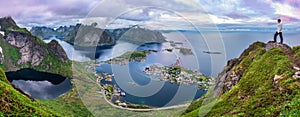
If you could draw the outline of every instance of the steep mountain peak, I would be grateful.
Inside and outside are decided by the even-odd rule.
[[[7,16],[7,17],[0,18],[0,22],[1,30],[6,28],[13,27],[18,27],[14,20],[13,20],[11,16]]]
[[[48,46],[55,56],[62,61],[65,62],[69,61],[69,60],[66,53],[62,47],[59,43],[59,42],[55,40],[51,40],[50,44],[49,42],[48,45]]]

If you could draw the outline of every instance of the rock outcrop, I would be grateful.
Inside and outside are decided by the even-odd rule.
[[[300,68],[295,66],[294,65],[293,69],[296,70],[296,71],[292,77],[295,79],[299,79],[300,77]]]
[[[43,49],[42,45],[37,42],[35,37],[33,36],[18,32],[10,32],[5,39],[9,44],[18,48],[21,55],[21,58],[17,61],[17,65],[24,64],[30,61],[31,65],[36,66],[40,65],[40,64],[45,57],[45,55],[47,52],[47,50]]]
[[[14,20],[13,21],[12,17],[9,16],[7,17],[0,18],[0,22],[1,30],[4,30],[11,27],[18,27]]]
[[[63,62],[65,62],[69,61],[67,56],[64,50],[57,41],[53,40],[48,44],[45,43],[34,36],[19,32],[9,32],[6,37],[5,40],[11,45],[18,48],[21,55],[20,59],[17,61],[17,65],[25,64],[29,62],[33,66],[39,66],[46,56],[51,55],[55,55],[56,58]]]

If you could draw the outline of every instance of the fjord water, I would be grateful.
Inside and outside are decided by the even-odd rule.
[[[224,43],[225,52],[221,52],[227,57],[218,64],[212,64],[211,57],[217,57],[221,55],[203,53],[203,51],[208,51],[207,46],[204,40],[200,34],[196,32],[176,32],[164,33],[168,41],[183,42],[183,44],[177,46],[188,48],[192,48],[195,55],[184,55],[175,50],[172,53],[165,51],[150,54],[145,62],[130,62],[129,65],[119,65],[103,63],[99,66],[96,67],[96,71],[100,73],[106,72],[107,73],[117,73],[111,83],[120,87],[122,91],[127,92],[126,97],[122,97],[121,100],[123,101],[140,104],[144,104],[157,107],[173,105],[183,103],[188,100],[200,97],[205,92],[196,88],[195,86],[187,85],[182,85],[179,92],[178,85],[150,78],[142,71],[144,67],[154,63],[164,65],[169,65],[175,63],[177,56],[179,56],[184,67],[192,69],[196,69],[208,76],[216,76],[222,69],[225,65],[227,60],[238,57],[249,45],[256,41],[267,42],[273,40],[273,32],[238,31],[224,31],[220,32],[222,39],[223,42],[218,42],[221,40],[216,40],[219,32],[205,32],[208,38],[219,43]],[[134,50],[142,50],[147,49],[162,50],[170,47],[169,43],[157,44],[153,43],[151,44],[137,45],[119,40],[115,46],[110,49],[105,49],[97,50],[96,53],[100,56],[96,60],[103,61],[121,55],[127,51]],[[296,32],[284,32],[283,34],[285,43],[291,46],[299,45],[300,41],[298,38],[300,34]],[[152,89],[143,90],[140,89],[135,86],[136,85],[144,86],[149,85],[150,81],[153,89],[158,89],[159,87],[159,91],[153,95],[149,96],[138,96],[138,93],[142,93]],[[73,47],[65,46],[67,44],[61,44],[65,50],[71,50],[76,51]],[[72,55],[78,58],[87,58],[82,54]],[[170,101],[176,95],[177,99]],[[101,83],[107,83],[109,82],[101,81]],[[212,67],[216,68],[212,72]],[[134,81],[135,85],[134,86],[131,81]],[[155,80],[152,83],[151,80]]]
[[[224,43],[224,47],[225,52],[221,52],[226,56],[222,64],[212,64],[211,58],[212,57],[220,56],[218,55],[204,53],[202,52],[208,50],[205,41],[199,33],[192,32],[174,33],[164,33],[168,41],[183,42],[183,44],[179,47],[192,48],[195,55],[184,55],[176,51],[171,53],[166,51],[149,54],[145,62],[130,62],[129,65],[112,65],[104,63],[96,68],[96,71],[100,73],[106,72],[107,73],[116,73],[112,83],[116,85],[126,93],[126,97],[121,97],[121,101],[139,104],[145,104],[151,106],[158,107],[174,105],[183,103],[187,101],[201,97],[206,92],[191,85],[178,85],[163,81],[159,81],[149,82],[152,80],[148,75],[143,72],[143,69],[151,64],[171,65],[171,64],[175,63],[177,57],[179,56],[184,67],[192,69],[197,69],[202,73],[209,76],[216,76],[222,69],[224,67],[227,60],[238,57],[249,45],[257,41],[266,42],[273,40],[273,32],[221,32],[222,40],[224,42],[215,42],[218,43]],[[115,46],[122,45],[127,45],[121,48],[121,51],[115,48],[103,50],[98,60],[103,60],[104,57],[121,55],[122,53],[127,52],[123,49],[131,48],[127,50],[163,50],[170,47],[169,43],[157,44],[151,44],[137,45],[131,44],[121,41]],[[141,90],[130,84],[133,80],[136,85],[144,86],[145,85],[150,85],[148,90],[152,90],[151,88],[160,88],[158,92],[150,96],[137,96],[137,93],[147,92],[147,90]],[[284,33],[284,42],[292,46],[300,44],[297,38],[300,34],[292,33]],[[208,38],[214,40],[217,32],[205,32]],[[217,68],[216,71],[211,71],[212,65]],[[183,90],[177,90],[180,88],[184,87]],[[174,97],[176,101],[172,100]],[[129,92],[135,92],[133,93],[127,93]]]

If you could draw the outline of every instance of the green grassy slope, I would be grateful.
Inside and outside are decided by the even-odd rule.
[[[76,87],[73,86],[72,90],[68,92],[68,93],[61,96],[60,97],[53,100],[38,100],[38,102],[44,105],[49,109],[51,109],[57,112],[63,116],[70,117],[88,117],[93,116],[85,106],[82,102],[78,95]]]
[[[51,110],[47,109],[47,108],[36,101],[31,101],[29,98],[22,94],[11,86],[11,85],[7,80],[5,74],[1,68],[0,69],[0,112],[0,116],[61,116],[60,114]]]
[[[92,115],[86,108],[81,101],[78,95],[75,87],[69,92],[66,94],[56,99],[52,100],[38,100],[32,101],[27,97],[12,87],[10,83],[8,82],[2,69],[0,67],[0,117],[3,116],[57,116],[76,117],[80,116],[85,117],[93,116]]]
[[[256,46],[258,47],[250,51],[249,55],[245,56],[239,64],[234,66],[234,68],[240,67],[245,70],[238,84],[233,86],[232,89],[226,92],[219,97],[215,103],[216,103],[210,111],[206,116],[280,116],[278,115],[287,116],[293,116],[300,115],[300,79],[295,79],[291,76],[296,72],[293,68],[294,64],[289,56],[294,56],[299,57],[300,50],[299,47],[294,47],[295,55],[289,55],[281,48],[273,48],[266,52],[263,47]],[[199,112],[201,103],[194,103],[188,108],[189,112],[184,113],[184,116],[198,116]],[[276,83],[274,80],[274,75],[280,75],[281,77]],[[210,104],[201,106],[204,108]],[[194,109],[196,105],[198,108]]]

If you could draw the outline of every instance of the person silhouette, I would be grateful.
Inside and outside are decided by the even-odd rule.
[[[279,34],[281,41],[280,39],[280,44],[284,43],[283,42],[282,29],[282,25],[283,25],[281,21],[281,19],[276,20],[278,21],[277,28],[277,30],[275,34],[274,35],[274,42],[278,41],[277,40],[277,38],[278,34]]]

